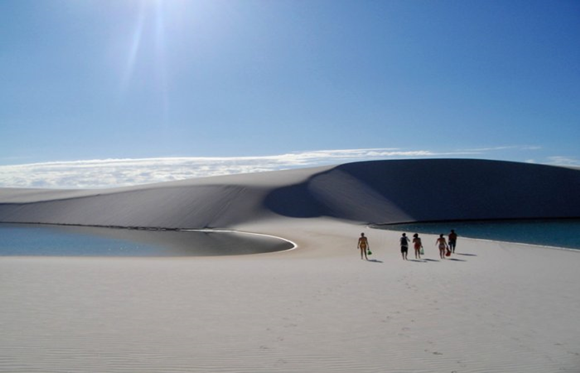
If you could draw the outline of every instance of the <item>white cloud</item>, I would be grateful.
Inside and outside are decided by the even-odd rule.
[[[466,149],[459,150],[461,151],[478,153],[482,153],[498,151],[514,150],[519,151],[529,151],[540,150],[543,148],[539,146],[521,145],[507,145],[503,146],[500,146],[480,148]]]
[[[439,157],[454,157],[474,154],[466,151],[437,152],[426,150],[405,150],[393,148],[377,148],[373,149],[357,149],[327,150],[300,152],[269,156],[249,157],[182,157],[164,158],[88,160],[64,162],[53,162],[5,166],[0,166],[0,187],[35,188],[102,188],[181,180],[192,178],[232,174],[261,172],[369,160],[408,158]]]
[[[548,157],[549,164],[550,163],[555,165],[564,166],[580,166],[580,160],[576,158],[572,157],[560,156],[550,156],[552,157]]]

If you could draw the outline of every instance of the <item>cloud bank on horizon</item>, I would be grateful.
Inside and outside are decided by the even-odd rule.
[[[433,158],[437,157],[456,158],[461,157],[468,158],[489,156],[500,150],[531,151],[539,149],[538,147],[525,147],[507,146],[492,148],[466,149],[447,151],[417,150],[408,150],[393,148],[328,150],[301,152],[296,152],[278,155],[247,157],[178,157],[131,159],[112,159],[53,162],[0,166],[0,187],[27,188],[106,188],[182,180],[193,178],[245,173],[250,173],[312,167],[358,161],[415,158]],[[580,160],[555,156],[548,158],[546,163],[565,166],[580,166]],[[527,162],[535,162],[532,158]]]

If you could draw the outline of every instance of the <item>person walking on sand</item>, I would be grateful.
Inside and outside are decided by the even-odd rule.
[[[440,234],[439,238],[436,241],[436,245],[438,246],[440,254],[441,259],[445,259],[445,252],[448,246],[443,234]]]
[[[452,253],[455,253],[457,238],[458,237],[453,228],[448,236],[448,240],[449,248]]]
[[[415,258],[417,259],[421,259],[421,253],[422,245],[421,238],[419,238],[419,236],[417,233],[412,236],[414,237],[412,241],[414,245],[415,254]]]
[[[362,260],[364,255],[364,259],[368,260],[367,253],[367,251],[370,247],[367,237],[365,237],[364,233],[361,233],[361,237],[359,238],[357,248],[361,249],[360,250],[361,256],[361,260]]]
[[[403,260],[407,260],[408,248],[409,243],[409,239],[406,235],[406,233],[403,233],[400,239],[401,251],[402,256]]]

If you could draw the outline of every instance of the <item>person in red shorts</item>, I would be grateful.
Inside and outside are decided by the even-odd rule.
[[[417,233],[412,236],[414,237],[412,241],[414,246],[415,252],[415,258],[417,259],[421,259],[421,254],[422,244],[421,239]]]

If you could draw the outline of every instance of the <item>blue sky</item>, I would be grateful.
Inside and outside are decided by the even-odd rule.
[[[55,162],[70,162],[121,159],[193,158],[199,168],[204,159],[260,159],[265,163],[273,157],[324,151],[359,151],[360,159],[419,157],[470,157],[580,165],[580,1],[468,1],[214,0],[210,1],[158,0],[4,0],[0,4],[0,167]],[[311,165],[352,158],[327,157]]]

